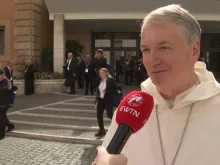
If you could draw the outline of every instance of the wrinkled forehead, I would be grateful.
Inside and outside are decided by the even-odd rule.
[[[141,45],[150,44],[158,44],[163,42],[163,43],[167,42],[168,43],[176,42],[178,40],[184,40],[183,34],[182,33],[179,27],[179,26],[174,23],[170,22],[170,23],[163,24],[159,24],[143,25],[143,26],[141,30]]]

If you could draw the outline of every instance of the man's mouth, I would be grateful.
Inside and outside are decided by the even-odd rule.
[[[155,74],[156,73],[162,73],[168,71],[166,70],[157,70],[159,71],[155,71],[151,72]]]

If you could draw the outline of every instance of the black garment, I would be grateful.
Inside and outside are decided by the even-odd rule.
[[[77,71],[77,72],[76,76],[77,74],[78,86],[81,90],[82,89],[84,88],[84,81],[85,69],[86,65],[85,67],[85,62],[83,61],[81,61],[77,63],[77,69],[76,67]]]
[[[71,92],[69,93],[74,94],[75,94],[75,86],[76,74],[77,68],[76,70],[77,62],[75,59],[72,59],[70,63],[70,65],[69,62],[68,62],[69,60],[67,62],[67,67],[68,69],[68,65],[69,64],[69,67],[68,73],[66,81],[65,86],[70,87]]]
[[[2,123],[4,127],[7,126],[8,128],[8,130],[10,130],[14,128],[15,128],[14,124],[11,123],[9,119],[8,119],[6,114],[10,104],[11,104],[11,98],[13,94],[14,90],[15,89],[11,88],[11,84],[10,84],[11,82],[7,79],[5,78],[4,80],[0,81],[0,93],[1,91],[0,96],[1,99],[0,104],[0,112],[2,107],[2,111],[1,115],[4,115],[4,123]],[[2,127],[1,129],[3,129]],[[0,136],[1,138],[1,134]]]
[[[95,69],[93,64],[92,61],[84,63],[86,64],[85,73],[85,93],[87,95],[90,87],[90,94],[93,94],[93,83],[92,85],[94,78],[95,80],[95,76],[96,72],[95,74]]]
[[[125,67],[125,82],[128,86],[129,83],[132,83],[132,77],[134,65],[134,61],[132,60],[126,60]]]
[[[119,59],[117,59],[115,63],[115,68],[116,78],[116,82],[119,83],[119,77],[121,76],[123,69],[123,64],[121,60]]]
[[[6,112],[7,108],[5,107],[0,107],[0,138],[3,138],[5,135],[6,121]]]
[[[107,62],[106,58],[99,58],[98,60],[98,58],[94,60],[96,73],[97,77],[99,77],[99,70],[102,68],[107,68]]]
[[[3,79],[5,80],[0,81],[0,99],[1,97],[0,102],[0,137],[1,139],[5,136],[5,132],[6,124],[7,126],[6,120],[8,121],[6,116],[6,112],[9,107],[11,97],[11,93],[9,89],[9,83],[7,79]]]
[[[139,85],[144,81],[145,81],[147,77],[147,73],[145,68],[142,62],[139,62],[138,65],[136,74],[137,82]]]
[[[113,116],[113,104],[106,104],[106,100],[104,99],[98,98],[97,111],[97,117],[99,128],[100,130],[104,130],[103,113],[104,115],[105,108],[107,112],[107,115],[111,120]]]
[[[4,67],[5,75],[7,79],[11,81],[11,82],[13,86],[13,82],[12,78],[13,74],[13,70],[9,67],[5,66],[7,67]]]
[[[28,65],[30,66],[26,66],[25,71],[26,71],[24,75],[24,79],[25,91],[25,95],[35,94],[33,93],[35,93],[34,86],[34,78],[35,80],[34,73],[40,70],[37,69],[33,67],[35,66],[31,65]]]
[[[117,88],[115,80],[111,78],[108,78],[106,81],[106,89],[105,93],[104,98],[100,98],[100,93],[98,88],[97,92],[97,96],[96,101],[98,101],[97,108],[97,119],[100,130],[104,130],[103,115],[105,109],[106,109],[108,117],[111,118],[112,118],[113,114],[113,110],[114,94],[117,92]]]

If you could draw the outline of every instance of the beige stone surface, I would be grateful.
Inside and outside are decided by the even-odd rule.
[[[32,0],[15,0],[15,3],[18,4],[32,3],[34,1]]]
[[[15,24],[17,27],[22,26],[30,26],[31,24],[31,20],[16,20],[16,23]]]
[[[36,93],[40,93],[57,92],[61,92],[63,88],[63,86],[64,80],[62,79],[58,80],[35,80],[35,91]],[[24,81],[22,80],[14,80],[14,83],[18,88],[17,94],[24,94]]]
[[[32,35],[36,36],[40,36],[41,34],[41,29],[37,27],[33,27],[31,28],[32,32]]]
[[[34,57],[40,57],[41,55],[41,51],[39,50],[33,50],[33,53]]]
[[[38,43],[33,43],[32,41],[32,50],[41,50],[41,45]]]
[[[39,6],[35,4],[32,5],[32,10],[37,11],[35,12],[41,13],[42,12],[42,8]]]
[[[19,70],[23,67],[22,62],[27,59],[35,58],[39,61],[42,47],[49,46],[52,48],[53,42],[53,23],[49,19],[49,14],[45,4],[43,0],[1,0],[0,7],[0,25],[6,27],[5,36],[5,45],[4,56],[0,56],[0,64],[4,63],[4,62],[9,60],[13,62],[12,64],[14,71]]]
[[[34,20],[41,21],[41,14],[40,14],[37,12],[33,11],[32,13],[32,17]]]
[[[31,56],[31,50],[17,50],[16,53],[17,58],[18,57]]]
[[[15,50],[27,50],[31,49],[31,44],[33,43],[29,42],[24,42],[22,43],[15,43],[15,48],[14,46]]]
[[[41,28],[41,23],[39,21],[33,20],[32,19],[32,23],[33,27],[36,27]]]
[[[16,11],[15,13],[15,17],[18,21],[19,20],[31,19],[31,13],[33,12],[29,11]]]
[[[36,43],[40,43],[41,42],[41,38],[38,36],[32,36],[32,41]]]
[[[19,27],[15,28],[15,36],[29,35],[31,34],[31,27]]]
[[[32,8],[32,4],[30,3],[26,4],[18,4],[17,3],[16,8],[19,12],[19,10],[31,10]]]
[[[64,62],[64,16],[62,15],[55,15],[54,20],[54,71],[57,72],[62,73],[63,71],[63,67],[62,69]]]
[[[16,42],[30,42],[31,40],[31,36],[16,36]]]

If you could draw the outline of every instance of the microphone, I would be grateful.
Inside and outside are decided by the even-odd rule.
[[[118,107],[116,113],[116,123],[119,125],[117,130],[107,148],[108,153],[111,154],[120,154],[125,144],[132,134],[138,132],[144,125],[150,116],[151,113],[154,105],[153,97],[150,95],[144,92],[140,91],[133,91],[126,95]]]

